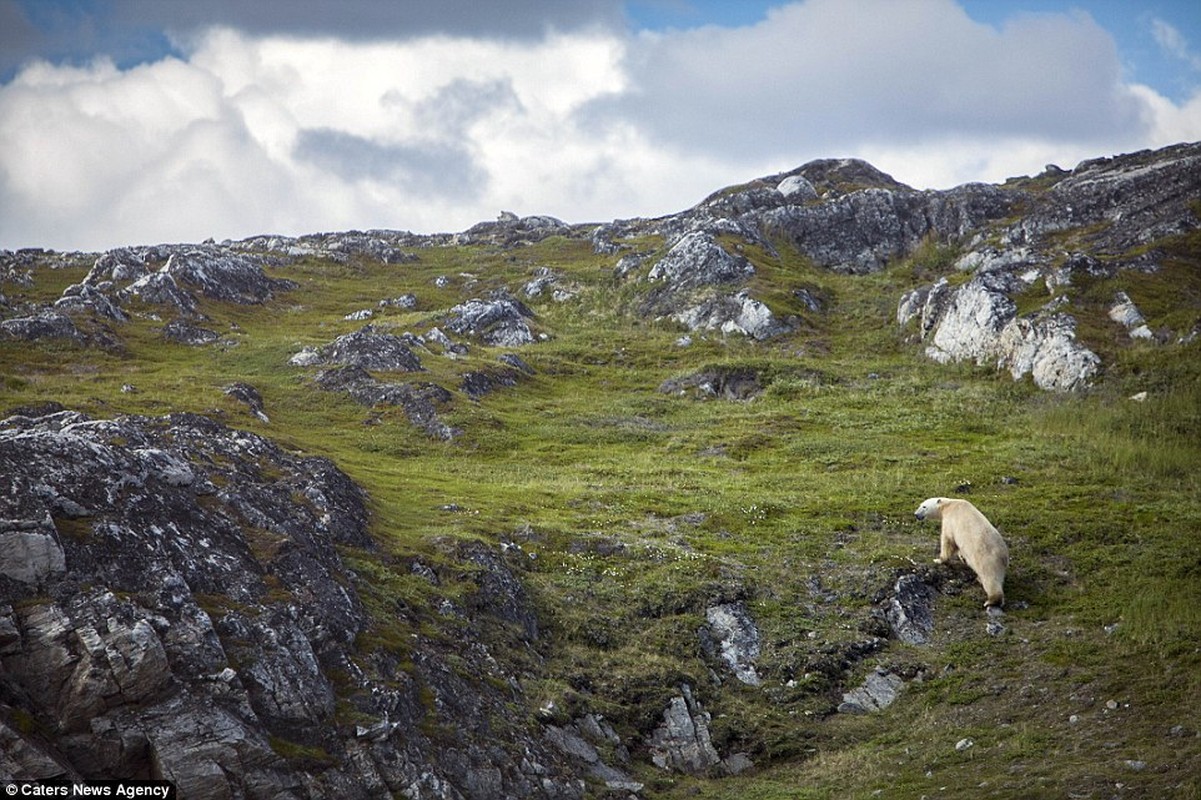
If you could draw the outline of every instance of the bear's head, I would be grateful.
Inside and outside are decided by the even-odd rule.
[[[933,497],[927,499],[921,503],[915,512],[915,516],[919,521],[927,519],[937,520],[941,518],[942,506],[944,502],[944,498],[938,497]]]

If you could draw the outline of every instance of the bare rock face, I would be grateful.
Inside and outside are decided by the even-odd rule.
[[[974,184],[943,192],[919,192],[897,183],[887,177],[864,176],[872,182],[868,186],[815,203],[794,201],[807,195],[803,193],[788,195],[789,202],[778,207],[758,211],[752,216],[761,230],[784,237],[820,265],[837,271],[858,274],[875,272],[908,255],[926,238],[932,236],[942,240],[959,237],[989,222],[1007,216],[1015,200],[1013,194],[991,186]]]
[[[294,456],[264,438],[189,414],[97,420],[66,410],[40,416],[15,416],[0,422],[0,720],[26,719],[22,726],[0,725],[0,775],[6,778],[167,778],[188,798],[371,798],[389,794],[479,800],[500,796],[579,798],[583,792],[571,761],[539,731],[507,719],[519,685],[486,646],[503,633],[527,647],[539,634],[530,602],[500,555],[479,544],[447,561],[468,563],[477,588],[456,596],[466,624],[455,624],[455,647],[422,641],[416,624],[399,650],[361,645],[374,623],[358,594],[358,579],[343,561],[344,553],[371,550],[366,496],[327,459]],[[472,673],[491,676],[487,682],[466,679]]]
[[[172,255],[161,271],[174,278],[176,282],[194,290],[209,298],[241,304],[258,304],[270,299],[275,292],[296,288],[291,281],[268,278],[259,263],[251,258],[218,247],[189,249]]]
[[[113,319],[123,320],[124,312],[119,305],[137,299],[145,303],[169,305],[185,316],[195,315],[199,296],[245,305],[263,303],[278,293],[293,289],[296,285],[290,280],[269,278],[265,273],[260,259],[215,245],[152,248],[123,248],[102,254],[96,261],[81,285],[67,290],[62,301],[77,306],[84,304]],[[153,266],[164,259],[165,263],[157,268]]]
[[[683,236],[650,271],[648,278],[651,282],[665,281],[675,290],[686,290],[708,285],[738,282],[754,275],[754,268],[746,258],[732,255],[719,245],[711,234],[697,231]]]

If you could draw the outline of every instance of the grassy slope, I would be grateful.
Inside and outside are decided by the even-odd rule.
[[[690,683],[713,716],[713,737],[723,753],[744,750],[761,766],[738,779],[700,780],[640,769],[649,796],[751,798],[886,796],[1201,796],[1201,409],[1201,345],[1117,349],[1118,332],[1099,319],[1083,327],[1112,364],[1103,385],[1085,398],[1054,397],[975,368],[933,366],[900,338],[892,320],[898,294],[946,263],[909,263],[881,275],[853,278],[815,271],[797,258],[754,255],[771,304],[787,313],[790,288],[813,288],[830,303],[795,335],[762,345],[710,335],[678,348],[679,330],[617,312],[632,290],[612,283],[610,259],[593,256],[584,242],[556,240],[509,253],[480,248],[423,250],[419,263],[396,266],[305,263],[285,271],[303,287],[262,309],[210,305],[207,325],[237,344],[192,348],[162,342],[147,318],[118,327],[128,352],[0,343],[0,409],[51,399],[98,416],[183,410],[223,414],[230,424],[262,432],[300,451],[331,456],[371,493],[377,537],[395,557],[445,558],[438,543],[464,536],[519,543],[524,580],[538,598],[544,622],[545,666],[526,680],[537,705],[553,701],[563,719],[588,710],[604,714],[631,741],[650,730],[679,683]],[[576,300],[534,304],[549,340],[520,351],[538,375],[476,403],[457,396],[449,419],[466,433],[452,444],[428,441],[395,410],[369,410],[312,387],[305,371],[286,365],[290,354],[360,327],[341,315],[411,290],[422,302],[417,312],[383,312],[376,320],[423,332],[435,311],[502,285],[516,288],[540,265],[551,266],[582,289]],[[893,708],[872,716],[829,715],[839,691],[821,668],[823,658],[872,635],[871,608],[901,570],[930,569],[938,534],[911,519],[918,501],[967,483],[973,500],[1007,534],[1013,553],[1005,634],[986,636],[978,587],[962,574],[947,583],[937,605],[935,642],[925,647],[889,646],[856,665],[857,676],[880,663],[914,678]],[[708,602],[745,598],[763,628],[762,688],[718,680],[696,642]],[[753,366],[768,384],[762,397],[744,404],[673,397],[657,391],[664,379],[713,366]],[[426,582],[352,554],[375,608],[421,607]],[[263,425],[220,391],[232,379],[260,389],[272,422]],[[34,290],[4,287],[10,298],[51,299],[87,268],[39,276]],[[465,364],[427,355],[425,378],[455,388]],[[1171,264],[1195,293],[1199,248],[1187,241]],[[380,629],[364,646],[388,646],[404,632],[382,615]],[[1146,306],[1163,290],[1141,277],[1129,293]],[[491,364],[496,353],[475,346],[466,364]],[[1166,302],[1151,324],[1179,324]],[[451,288],[434,289],[437,275],[457,276]],[[1143,388],[1152,392],[1145,404],[1125,399]]]

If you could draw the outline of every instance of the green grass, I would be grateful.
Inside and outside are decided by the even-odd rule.
[[[412,632],[453,640],[453,622],[431,612],[433,599],[471,590],[471,579],[447,544],[466,539],[518,542],[522,549],[520,576],[539,607],[542,666],[527,679],[528,713],[551,699],[566,716],[600,712],[634,745],[659,723],[668,698],[686,681],[714,715],[714,737],[723,752],[747,751],[759,766],[746,775],[718,780],[683,778],[639,767],[649,797],[775,798],[920,797],[1106,796],[1120,782],[1135,796],[1198,797],[1201,754],[1195,738],[1168,735],[1173,726],[1198,729],[1201,622],[1201,371],[1198,344],[1106,349],[1108,371],[1100,388],[1084,397],[1052,396],[979,367],[928,364],[895,328],[896,300],[905,289],[951,268],[956,250],[930,242],[912,260],[880,274],[855,277],[823,273],[793,253],[754,253],[758,289],[778,315],[798,315],[798,333],[760,344],[714,334],[694,334],[692,347],[677,347],[680,328],[631,316],[641,287],[612,279],[613,258],[593,256],[586,241],[556,238],[522,250],[431,248],[404,266],[308,261],[277,271],[303,287],[258,308],[206,303],[204,323],[230,343],[196,348],[167,343],[144,315],[117,327],[124,351],[0,342],[0,408],[52,401],[99,416],[184,410],[215,415],[303,452],[331,457],[368,491],[379,554],[346,552],[376,626],[361,636],[361,648],[406,651]],[[550,266],[579,290],[572,301],[530,300],[549,339],[519,350],[537,375],[475,403],[458,393],[445,419],[465,432],[453,443],[430,440],[394,409],[368,409],[312,385],[311,371],[288,366],[290,355],[361,327],[342,315],[409,291],[418,295],[418,311],[380,310],[373,322],[423,334],[450,305],[502,286],[517,291],[538,266]],[[900,571],[927,565],[937,552],[937,531],[911,518],[918,501],[963,487],[1009,539],[1013,554],[1005,635],[984,635],[978,586],[960,575],[939,599],[935,642],[926,648],[891,645],[854,666],[856,677],[878,663],[917,676],[894,707],[869,717],[829,716],[843,687],[822,670],[825,660],[872,635],[871,610]],[[749,603],[764,634],[761,689],[721,680],[697,644],[707,604],[736,599]],[[683,398],[658,391],[663,381],[712,367],[755,371],[765,391],[749,403]],[[456,390],[461,371],[493,363],[499,352],[475,345],[464,361],[423,354],[424,379]],[[1185,322],[1154,276],[1136,276],[1126,289],[1158,325]],[[236,379],[261,391],[271,423],[261,423],[221,391]],[[27,296],[48,299],[87,270],[42,275]],[[408,569],[415,558],[436,565],[445,578],[436,592]],[[793,290],[814,290],[828,303],[820,313],[797,307]],[[1169,275],[1196,274],[1197,261],[1188,250],[1174,253]],[[323,754],[273,742],[288,755],[321,763]],[[1100,303],[1118,284],[1079,289]],[[450,288],[434,287],[438,275],[452,276]]]

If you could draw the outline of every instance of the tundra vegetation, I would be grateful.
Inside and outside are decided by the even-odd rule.
[[[1071,284],[1079,341],[1101,357],[1105,369],[1087,391],[1048,392],[984,363],[935,364],[896,319],[897,298],[918,284],[966,277],[955,265],[968,243],[953,237],[930,238],[880,269],[861,274],[825,269],[786,239],[716,240],[753,263],[752,291],[793,330],[761,341],[640,313],[646,274],[671,243],[653,231],[614,240],[645,260],[624,278],[577,228],[522,244],[444,242],[411,248],[412,261],[307,255],[267,267],[268,275],[297,283],[252,306],[200,297],[201,325],[221,335],[217,343],[188,347],[163,338],[163,307],[132,298],[129,322],[78,321],[113,333],[115,346],[58,340],[0,341],[0,412],[52,402],[97,418],[192,412],[268,437],[287,450],[329,458],[367,492],[376,552],[342,549],[373,623],[355,646],[404,652],[413,631],[453,646],[459,624],[436,609],[459,590],[452,580],[433,585],[408,569],[414,558],[472,579],[450,541],[498,547],[532,599],[540,631],[535,646],[500,636],[489,643],[495,659],[520,666],[521,698],[507,713],[536,727],[602,715],[632,754],[625,768],[647,798],[1038,797],[1201,797],[1201,342],[1182,336],[1201,319],[1201,234],[1194,230],[1154,241],[1160,270],[1100,274]],[[345,393],[321,390],[290,357],[363,328],[345,315],[370,307],[377,330],[427,332],[456,303],[505,289],[530,307],[536,342],[513,348],[472,343],[454,358],[423,350],[418,378],[452,392],[437,413],[458,434],[440,439],[412,423],[401,406],[364,406]],[[1003,625],[989,632],[971,572],[934,566],[938,530],[911,517],[920,499],[938,494],[969,497],[1004,533],[1012,552]],[[745,753],[755,766],[736,775],[674,773],[651,764],[645,744],[683,684],[703,703],[718,754]],[[738,681],[702,646],[707,608],[743,602],[761,633],[757,686]],[[909,645],[892,638],[878,611],[899,577],[912,572],[937,589],[929,642]],[[32,268],[32,282],[1,287],[11,305],[51,304],[89,272],[94,255]],[[874,714],[837,713],[839,699],[877,668],[905,679],[897,701]],[[1104,311],[1118,290],[1131,296],[1151,328],[1178,332],[1171,341],[1133,340]],[[475,400],[460,388],[465,372],[494,370],[503,353],[516,353],[531,370]],[[753,386],[733,399],[698,388],[693,376],[749,378]],[[329,754],[279,739],[278,754],[320,772]],[[234,379],[259,391],[267,421],[223,391]],[[520,295],[544,267],[570,292]],[[11,725],[36,728],[37,720],[11,705]],[[416,307],[377,305],[407,292],[417,296]],[[1091,231],[1068,231],[1063,250],[1079,247]],[[339,704],[338,722],[355,722],[353,708]],[[796,302],[802,288],[817,308]]]

